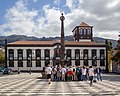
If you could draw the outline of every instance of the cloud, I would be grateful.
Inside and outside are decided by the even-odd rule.
[[[28,11],[27,7],[25,6],[26,4],[27,3],[21,0],[18,2],[16,2],[15,6],[14,6],[11,8],[7,10],[7,14],[5,15],[7,22],[7,23],[3,25],[6,26],[2,29],[5,29],[1,31],[3,31],[3,35],[18,34],[33,35],[33,33],[35,26],[34,18],[38,15],[38,12],[36,10]]]
[[[60,1],[63,1],[61,0],[53,0],[54,4],[60,5]]]
[[[34,7],[32,10],[28,9],[27,2],[28,4],[28,0],[21,0],[17,2],[16,2],[14,6],[12,8],[8,9],[6,15],[5,14],[6,22],[6,23],[2,25],[0,25],[0,29],[3,35],[20,34],[35,36],[40,37],[46,36],[44,37],[55,36],[60,36],[60,25],[61,21],[60,20],[61,12],[63,12],[65,17],[64,26],[65,24],[65,35],[72,35],[72,30],[75,26],[79,26],[79,24],[83,21],[89,24],[90,25],[94,26],[94,36],[103,37],[114,39],[118,39],[118,35],[120,31],[120,26],[119,28],[120,20],[120,5],[120,1],[118,0],[66,0],[66,2],[63,6],[71,11],[67,12],[64,13],[62,10],[66,10],[60,7],[56,7],[46,3],[46,4],[42,6],[42,9],[35,10]],[[52,3],[58,4],[62,2],[62,0],[54,0],[54,2]],[[35,2],[37,2],[37,0],[32,0]]]

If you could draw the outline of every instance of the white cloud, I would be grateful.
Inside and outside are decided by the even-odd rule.
[[[111,0],[111,2],[110,2],[105,6],[109,8],[112,8],[118,5],[116,4],[119,4],[119,1],[117,0]]]
[[[104,1],[105,0],[66,0],[66,7],[71,11],[67,13],[64,13],[63,11],[65,18],[65,23],[64,21],[65,27],[65,35],[72,35],[72,29],[76,26],[77,26],[83,21],[89,24],[90,25],[94,26],[94,36],[110,38],[114,39],[118,39],[118,35],[120,31],[120,26],[119,28],[120,20],[120,7],[115,5],[119,3],[120,3],[119,0],[111,0],[113,1],[117,1],[117,3],[110,5],[112,1],[108,0]],[[0,29],[3,34],[3,35],[20,34],[30,35],[40,37],[46,36],[44,37],[55,36],[60,36],[60,23],[61,23],[60,19],[61,13],[63,9],[58,8],[50,6],[51,5],[43,5],[43,8],[40,10],[28,10],[27,6],[26,8],[27,2],[27,0],[21,0],[17,2],[16,2],[15,6],[7,10],[6,17],[6,23],[0,26]],[[109,5],[109,6],[112,6],[112,8],[105,7]],[[55,0],[55,2],[59,2],[61,0]],[[43,12],[41,16],[41,11]],[[38,0],[33,0],[36,1]],[[84,16],[84,20],[83,18]]]
[[[7,22],[7,23],[3,25],[7,27],[3,30],[3,32],[4,35],[17,34],[33,35],[33,33],[35,26],[34,18],[37,16],[38,12],[36,10],[28,11],[26,5],[25,7],[25,2],[21,0],[22,1],[16,2],[15,6],[14,6],[11,8],[7,10],[7,14],[5,15]],[[8,29],[10,30],[6,30],[6,28]]]
[[[52,0],[55,2],[53,3],[59,5],[61,0]]]

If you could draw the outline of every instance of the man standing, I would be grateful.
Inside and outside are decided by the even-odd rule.
[[[51,83],[51,79],[52,67],[51,69],[50,64],[48,64],[48,66],[45,71],[46,71],[48,82],[49,85]]]
[[[66,69],[64,65],[62,69],[61,68],[62,77],[62,81],[66,81],[65,80]]]
[[[91,65],[89,68],[89,74],[90,86],[92,86],[93,78],[94,74],[94,70]]]
[[[100,67],[97,67],[95,71],[97,75],[97,79],[98,81],[101,80],[102,82],[102,75],[101,77],[102,71]]]

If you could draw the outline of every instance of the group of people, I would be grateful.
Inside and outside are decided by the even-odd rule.
[[[71,66],[67,67],[59,65],[57,65],[53,67],[50,66],[50,64],[48,64],[48,68],[47,66],[45,70],[47,76],[48,82],[49,85],[51,82],[52,81],[83,81],[90,80],[90,85],[92,85],[93,79],[96,73],[97,75],[97,80],[101,80],[102,82],[102,77],[101,75],[102,71],[100,67],[96,67],[95,69],[91,66],[88,67],[82,66],[83,67],[79,66]]]

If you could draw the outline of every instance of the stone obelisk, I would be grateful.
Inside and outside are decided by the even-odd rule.
[[[65,45],[64,41],[65,43],[64,38],[64,24],[65,16],[64,18],[63,13],[61,14],[62,16],[60,17],[61,23],[61,48],[60,57],[61,65],[65,65],[64,64],[65,59],[64,61],[65,54]]]

